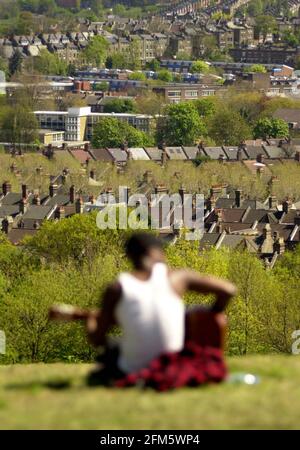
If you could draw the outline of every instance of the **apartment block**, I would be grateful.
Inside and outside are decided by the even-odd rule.
[[[142,131],[146,132],[150,132],[151,124],[153,119],[152,116],[140,114],[114,113],[91,113],[91,107],[80,107],[78,108],[69,108],[68,111],[36,111],[35,115],[42,130],[57,131],[64,131],[64,140],[67,141],[77,142],[88,141],[92,139],[93,131],[94,127],[99,121],[105,117],[115,118],[121,121],[125,121],[132,126]]]

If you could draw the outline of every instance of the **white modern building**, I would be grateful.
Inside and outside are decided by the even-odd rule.
[[[34,113],[39,123],[39,128],[56,131],[64,131],[65,135],[65,141],[91,141],[93,133],[93,128],[101,119],[106,117],[115,118],[121,121],[125,121],[129,124],[138,129],[145,132],[149,132],[150,130],[153,117],[149,115],[122,113],[92,113],[90,107],[75,107],[67,109],[69,111],[35,111]]]

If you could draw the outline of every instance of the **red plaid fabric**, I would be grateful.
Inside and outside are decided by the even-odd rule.
[[[197,386],[208,383],[217,383],[223,381],[227,374],[227,370],[221,350],[211,347],[202,347],[192,342],[187,342],[183,350],[175,353],[166,353],[153,360],[148,367],[137,372],[129,374],[118,380],[113,384],[117,387],[128,387],[137,385],[154,388],[159,391],[165,391],[185,386]]]

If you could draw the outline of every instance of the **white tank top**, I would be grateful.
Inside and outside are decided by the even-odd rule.
[[[119,368],[125,372],[130,373],[146,367],[152,359],[165,352],[174,352],[179,351],[183,348],[184,340],[184,320],[185,310],[183,302],[170,285],[167,266],[162,263],[156,263],[153,268],[150,278],[146,281],[142,281],[128,273],[123,273],[118,277],[122,288],[122,296],[116,308],[116,318],[123,331],[120,346]]]

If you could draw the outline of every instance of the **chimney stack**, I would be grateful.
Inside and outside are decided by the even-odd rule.
[[[258,154],[256,159],[258,163],[264,164],[264,156],[261,152],[260,154]]]
[[[268,239],[272,238],[271,233],[271,228],[269,223],[267,223],[263,229],[263,235],[264,239],[270,238]]]
[[[26,184],[22,184],[22,198],[27,199],[28,195],[27,186]]]
[[[290,206],[290,202],[289,199],[286,199],[282,204],[282,209],[285,214],[287,214],[289,211]]]
[[[55,217],[60,220],[61,218],[62,220],[65,216],[65,210],[63,206],[58,206],[55,212]]]
[[[5,217],[2,221],[2,232],[6,234],[8,234],[12,227],[12,223],[13,222],[9,221],[8,217]]]
[[[242,190],[238,189],[236,190],[235,191],[235,204],[237,208],[240,208],[241,207],[242,199]]]
[[[298,212],[297,212],[295,217],[294,218],[294,224],[298,226],[300,226],[300,213]]]
[[[214,209],[215,209],[216,203],[216,199],[214,195],[211,195],[207,201],[206,203],[207,207],[208,210],[211,211]]]
[[[269,209],[276,209],[277,203],[277,197],[274,195],[270,195],[269,198]]]
[[[237,154],[237,161],[242,161],[243,159],[243,149],[240,147],[238,147]]]
[[[27,202],[26,198],[23,197],[20,202],[19,206],[19,210],[21,214],[25,214],[25,213],[27,209]]]
[[[186,190],[184,186],[182,186],[178,189],[180,190],[178,191],[181,198],[181,201],[184,202],[184,195],[186,194]]]
[[[38,193],[34,195],[33,202],[32,200],[33,205],[38,205],[38,207],[41,203],[41,200],[39,195]]]
[[[54,197],[57,193],[58,189],[58,185],[56,184],[51,183],[49,187],[49,193],[50,197]]]
[[[11,192],[11,184],[7,181],[5,181],[2,186],[2,191],[4,196],[5,196],[9,193]]]
[[[285,250],[285,243],[283,237],[279,237],[274,243],[273,248],[275,254],[275,252],[279,255],[283,254]]]
[[[70,188],[69,193],[70,203],[74,204],[75,202],[75,195],[76,195],[75,191],[75,187],[73,184]]]
[[[76,201],[75,206],[75,210],[76,214],[82,214],[83,212],[83,201],[81,197],[79,197]]]

